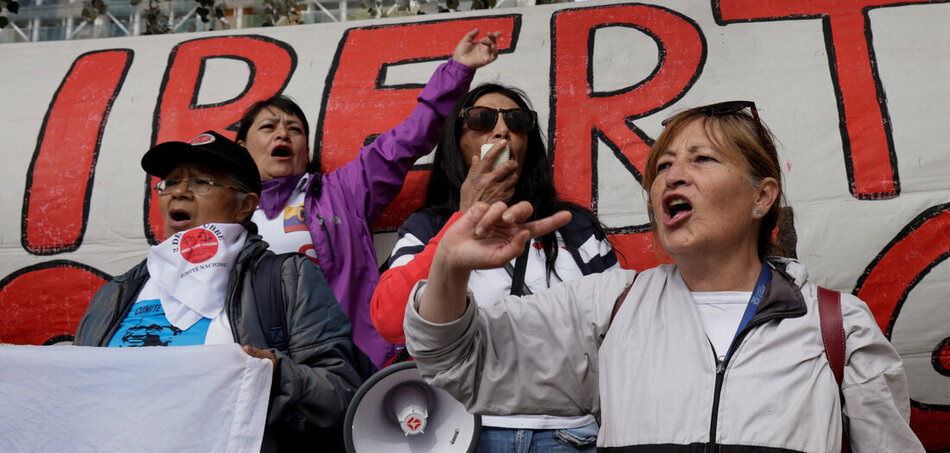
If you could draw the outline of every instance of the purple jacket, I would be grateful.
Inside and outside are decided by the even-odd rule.
[[[321,176],[322,188],[318,197],[307,196],[305,206],[309,227],[320,266],[332,290],[352,324],[354,342],[379,368],[394,355],[396,346],[381,338],[371,322],[370,301],[379,278],[376,255],[370,228],[401,189],[408,172],[416,160],[431,151],[439,140],[445,120],[457,100],[468,91],[475,70],[451,59],[440,65],[418,97],[418,103],[412,113],[401,124],[377,137],[373,143],[360,149],[358,157],[337,170]],[[283,207],[300,175],[290,177],[267,181],[261,198],[261,208]]]

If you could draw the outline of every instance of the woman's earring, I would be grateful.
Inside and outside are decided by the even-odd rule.
[[[763,215],[763,211],[759,208],[756,208],[755,213],[756,217],[760,217]]]

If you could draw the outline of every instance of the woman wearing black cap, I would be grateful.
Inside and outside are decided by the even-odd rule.
[[[168,239],[151,249],[146,259],[126,273],[113,279],[97,292],[81,321],[75,337],[75,345],[119,347],[150,346],[172,346],[237,343],[250,355],[271,360],[275,369],[264,437],[264,450],[271,450],[302,434],[323,445],[337,441],[346,405],[362,381],[351,364],[356,350],[351,338],[351,327],[319,269],[303,255],[289,256],[280,265],[280,282],[268,282],[282,289],[286,320],[287,348],[269,348],[260,319],[254,288],[254,277],[276,278],[275,274],[254,272],[263,257],[271,254],[249,220],[259,200],[261,183],[254,161],[244,148],[210,130],[187,143],[169,142],[154,147],[143,157],[142,168],[161,179],[155,186]]]

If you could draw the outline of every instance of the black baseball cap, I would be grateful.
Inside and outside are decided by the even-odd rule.
[[[248,187],[256,194],[261,195],[261,182],[258,168],[248,151],[243,147],[223,136],[213,131],[207,131],[186,142],[171,141],[154,146],[142,157],[141,166],[146,172],[159,178],[163,178],[181,163],[192,163],[203,164],[227,173]]]

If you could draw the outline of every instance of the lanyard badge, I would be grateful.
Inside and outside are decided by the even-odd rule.
[[[728,359],[731,355],[733,346],[740,333],[745,329],[753,317],[764,295],[764,292],[771,280],[772,274],[770,266],[764,261],[761,270],[748,304],[733,339],[729,349],[725,357]]]

